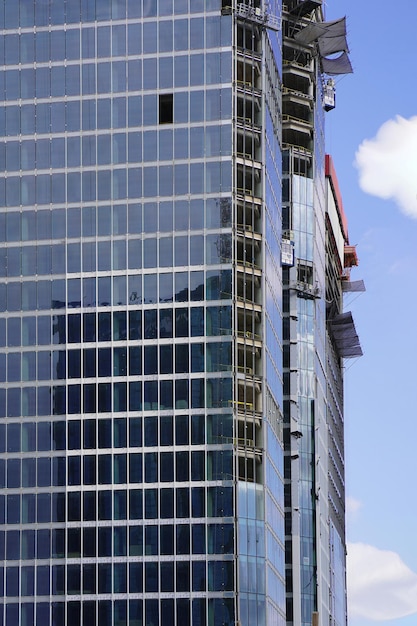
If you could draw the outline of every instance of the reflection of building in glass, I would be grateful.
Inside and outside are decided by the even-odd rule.
[[[0,310],[0,413],[1,547],[4,541],[2,622],[8,626],[128,626],[257,626],[310,623],[314,613],[340,615],[344,612],[344,559],[343,488],[332,518],[327,499],[317,506],[314,485],[331,494],[323,464],[313,476],[318,445],[326,459],[344,444],[338,430],[331,440],[325,438],[331,372],[337,371],[336,398],[341,412],[341,356],[346,318],[342,315],[339,265],[326,233],[323,120],[320,65],[330,53],[320,30],[298,36],[311,24],[329,31],[323,22],[320,2],[287,3],[283,15],[280,1],[189,0],[69,0],[6,2],[0,8],[1,44],[4,55],[0,195]],[[336,227],[340,198],[334,191],[335,208],[327,212],[337,245],[347,231]],[[334,271],[335,309],[328,310],[325,275]],[[332,520],[324,544],[315,526]],[[328,559],[319,567],[315,555],[321,549]],[[329,368],[319,376],[318,359]]]
[[[285,479],[286,573],[287,621],[294,624],[333,624],[339,626],[346,624],[345,564],[343,402],[343,358],[360,356],[361,351],[350,313],[342,313],[342,287],[346,282],[346,269],[355,263],[346,260],[349,244],[346,221],[336,178],[331,161],[324,153],[324,113],[334,108],[334,79],[322,76],[350,73],[345,20],[323,22],[310,20],[312,13],[322,2],[307,1],[287,3],[283,24],[283,227],[285,261],[283,265],[284,299],[284,322],[283,326]],[[347,336],[355,335],[352,347],[347,347]]]

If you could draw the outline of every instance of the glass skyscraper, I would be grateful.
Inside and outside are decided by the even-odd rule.
[[[2,562],[0,626],[281,626],[291,620],[292,568],[298,566],[289,546],[292,473],[284,469],[284,452],[291,459],[289,407],[293,395],[288,382],[291,308],[288,287],[296,253],[299,272],[310,279],[318,250],[320,284],[326,275],[324,238],[317,237],[316,222],[324,226],[324,134],[302,151],[316,156],[317,169],[291,171],[296,151],[281,128],[291,111],[282,109],[282,69],[298,60],[282,58],[281,2],[218,0],[1,0],[0,5],[1,106],[0,181],[0,484],[0,546]],[[324,330],[326,305],[316,292],[313,298],[298,297],[298,335],[317,322]],[[322,20],[320,2],[306,1],[296,24]],[[322,130],[323,105],[311,91],[311,124]],[[305,615],[319,612],[315,590],[303,603]],[[289,235],[296,213],[293,202],[300,208],[299,240]],[[303,354],[311,353],[312,334],[305,333],[298,343]],[[304,577],[317,574],[313,563],[303,562]],[[303,418],[310,437],[315,435],[307,409]],[[305,389],[305,407],[310,406],[316,389]],[[312,380],[307,362],[303,380]],[[310,439],[305,437],[306,454],[311,454]],[[313,49],[315,41],[298,45]],[[321,218],[311,208],[320,205]],[[313,515],[305,498],[308,519]]]

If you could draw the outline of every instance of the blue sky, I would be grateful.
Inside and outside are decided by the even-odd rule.
[[[349,224],[350,244],[356,244],[360,265],[352,271],[352,279],[364,279],[368,291],[359,297],[349,298],[347,310],[352,309],[364,352],[362,359],[346,361],[346,434],[348,517],[348,573],[350,626],[415,626],[417,619],[417,542],[415,538],[417,517],[417,380],[415,363],[417,351],[417,179],[417,3],[406,1],[326,0],[327,21],[347,15],[348,38],[354,74],[337,79],[336,109],[327,114],[327,151],[333,156]]]

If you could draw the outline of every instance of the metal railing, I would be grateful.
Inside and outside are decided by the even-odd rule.
[[[262,10],[257,7],[253,7],[247,4],[242,3],[238,3],[236,9],[236,15],[240,18],[253,21],[264,27],[269,28],[273,30],[280,30],[281,26],[281,21],[279,17]]]

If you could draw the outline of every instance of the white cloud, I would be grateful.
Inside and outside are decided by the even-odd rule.
[[[373,546],[361,543],[349,543],[348,548],[348,554],[347,558],[348,566],[348,597],[350,618],[361,617],[372,620],[379,621],[397,619],[417,613],[417,574],[410,570],[397,553],[389,551],[381,550]]]
[[[381,126],[373,139],[367,139],[362,142],[357,151],[355,164],[359,171],[359,183],[362,190],[372,195],[385,199],[392,199],[406,215],[417,218],[417,115],[408,119],[399,116],[386,122]]]
[[[346,497],[346,514],[351,517],[354,518],[356,517],[358,513],[362,506],[362,503],[358,500],[351,496]]]

